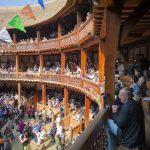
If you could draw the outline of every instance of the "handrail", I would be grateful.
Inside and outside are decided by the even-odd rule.
[[[102,150],[106,148],[105,146],[106,144],[106,124],[108,117],[109,112],[108,108],[107,108],[103,110],[98,113],[94,119],[94,120],[89,123],[89,125],[77,139],[69,148],[69,150],[89,150],[98,149]]]
[[[92,16],[90,17],[89,18],[89,19],[85,21],[86,22],[82,25],[84,26],[79,27],[78,31],[79,33],[79,43],[81,43],[83,39],[87,38],[87,36],[91,35],[89,34],[93,35],[94,33],[93,20],[93,16]]]
[[[58,38],[53,38],[55,39],[51,39],[46,41],[41,41],[40,44],[40,49],[41,51],[47,49],[58,49],[59,47],[58,42]]]
[[[78,31],[74,31],[66,35],[61,37],[60,41],[60,45],[63,49],[63,47],[73,46],[77,44],[78,43],[77,32]]]
[[[56,86],[64,86],[69,87],[69,88],[79,92],[83,93],[89,97],[93,100],[98,103],[97,98],[98,100],[98,96],[100,93],[100,88],[98,84],[96,82],[95,84],[92,82],[91,81],[87,81],[87,79],[80,78],[74,77],[69,77],[65,75],[57,74],[47,74],[31,73],[27,73],[19,72],[18,74],[14,73],[0,73],[1,78],[0,79],[0,80],[5,81],[3,80],[16,81],[33,82],[44,83],[48,84],[52,84]]]
[[[24,43],[26,44],[22,43],[17,43],[16,46],[16,50],[19,51],[24,51],[37,50],[37,43],[35,42],[31,43]]]
[[[45,41],[40,41],[39,47],[40,45],[39,51],[38,49],[37,42],[27,43],[17,43],[16,45],[16,49],[13,48],[15,47],[9,47],[7,48],[2,46],[1,48],[0,46],[0,52],[33,52],[37,52],[42,51],[40,52],[47,50],[60,50],[58,49],[63,48],[78,45],[78,44],[83,42],[84,40],[85,39],[89,37],[89,35],[93,35],[94,31],[93,24],[93,16],[91,15],[83,24],[82,26],[81,26],[76,30],[66,35],[61,37],[59,42],[59,38],[56,38]],[[60,41],[60,46],[59,44]]]

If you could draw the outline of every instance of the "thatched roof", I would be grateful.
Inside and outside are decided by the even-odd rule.
[[[23,22],[24,26],[33,26],[44,23],[45,22],[53,20],[57,17],[61,16],[64,13],[69,9],[75,4],[75,0],[51,0],[45,3],[45,7],[46,9],[44,10],[37,4],[31,6],[32,9],[36,17],[36,21],[33,20],[23,15],[20,15]],[[20,7],[0,7],[0,27],[5,27],[10,29],[11,27],[7,25],[8,21],[14,16],[18,13],[19,15],[19,13],[24,6],[22,7],[18,6]]]

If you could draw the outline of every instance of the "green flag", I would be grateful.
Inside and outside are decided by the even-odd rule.
[[[12,18],[8,23],[10,26],[15,27],[15,28],[20,30],[26,33],[26,31],[20,18],[18,14]]]

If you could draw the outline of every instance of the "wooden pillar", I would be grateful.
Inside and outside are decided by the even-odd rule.
[[[42,79],[43,67],[43,55],[41,54],[39,55],[40,59],[40,79]]]
[[[46,104],[46,85],[44,84],[42,84],[42,103],[45,104]]]
[[[18,82],[18,104],[20,105],[22,100],[21,97],[21,93],[22,89],[21,82]]]
[[[104,77],[105,65],[105,60],[104,47],[104,41],[102,40],[100,40],[99,45],[99,83],[102,83],[104,81]]]
[[[105,89],[106,93],[109,93],[111,97],[112,102],[114,101],[115,91],[115,68],[116,58],[116,54],[118,47],[119,36],[120,30],[120,15],[121,14],[117,13],[118,8],[111,9],[105,8],[106,18],[106,30],[105,47]]]
[[[13,40],[14,50],[16,50],[16,34],[14,32],[13,36]]]
[[[61,53],[61,74],[64,74],[65,73],[65,69],[66,57],[66,53],[62,52]]]
[[[20,55],[16,54],[16,78],[18,78],[19,66],[19,56]]]
[[[85,49],[81,49],[81,68],[82,76],[85,77],[86,72],[85,67],[86,69],[86,65],[87,53]]]
[[[58,39],[59,49],[61,46],[60,45],[60,41],[62,34],[62,26],[59,22],[58,25]]]
[[[90,100],[86,95],[85,97],[85,128],[87,128],[89,123],[89,116],[90,104]]]
[[[77,27],[79,27],[82,21],[80,7],[79,9],[79,5],[78,4],[76,10],[77,8]]]
[[[40,50],[40,39],[41,41],[40,34],[40,30],[41,29],[37,28],[37,42],[36,40],[37,44],[37,50]]]
[[[69,92],[67,88],[64,88],[64,103],[63,101],[64,105],[64,115],[67,116],[68,114],[68,102]]]

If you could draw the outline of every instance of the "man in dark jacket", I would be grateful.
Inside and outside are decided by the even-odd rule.
[[[128,88],[123,88],[120,92],[119,97],[120,95],[121,102],[123,103],[122,107],[120,111],[118,111],[117,105],[113,105],[112,107],[113,115],[113,120],[109,119],[108,122],[108,150],[116,150],[116,141],[121,145],[128,148],[133,148],[138,147],[142,145],[144,145],[145,139],[144,117],[144,114],[141,106],[140,103],[137,102],[132,99],[132,91]]]

